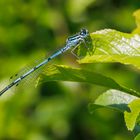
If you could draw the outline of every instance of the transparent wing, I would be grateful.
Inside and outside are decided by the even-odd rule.
[[[31,88],[29,87],[35,85],[36,80],[41,73],[44,66],[40,67],[39,69],[37,69],[29,75],[20,81],[18,84],[14,85],[13,89],[12,87],[11,89],[15,91],[17,89],[19,89],[17,87],[21,86],[25,88]],[[20,77],[26,73],[31,69],[33,68],[40,63],[46,59],[46,57],[42,57],[42,58],[36,60],[30,64],[26,66],[18,72],[12,76],[11,76],[9,80],[9,84],[13,82]]]

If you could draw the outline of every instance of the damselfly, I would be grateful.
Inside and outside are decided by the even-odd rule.
[[[67,51],[67,50],[72,49],[72,54],[75,54],[73,53],[74,51],[77,47],[78,46],[82,43],[84,43],[85,47],[88,49],[89,49],[88,45],[86,44],[88,44],[87,39],[91,37],[90,36],[89,33],[87,29],[80,29],[82,30],[78,33],[74,35],[69,37],[66,41],[66,43],[64,47],[54,53],[49,57],[43,60],[41,61],[43,62],[41,62],[32,68],[30,69],[26,72],[21,75],[20,75],[8,85],[0,91],[0,96],[6,92],[7,91],[14,86],[19,84],[22,80],[29,76],[30,74],[34,72],[41,67],[45,65],[54,58],[61,54],[62,54]]]

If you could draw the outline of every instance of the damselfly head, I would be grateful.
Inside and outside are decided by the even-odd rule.
[[[88,30],[83,28],[82,30],[81,28],[80,35],[83,37],[87,37],[89,34]]]

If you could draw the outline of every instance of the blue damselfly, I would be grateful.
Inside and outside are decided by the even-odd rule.
[[[17,78],[15,79],[8,85],[0,91],[0,95],[4,94],[7,91],[14,86],[18,85],[21,81],[27,77],[32,73],[34,72],[41,67],[45,65],[54,58],[61,54],[62,54],[67,51],[67,50],[72,49],[71,53],[72,51],[72,54],[76,55],[73,53],[74,51],[77,47],[78,46],[82,43],[84,43],[85,46],[88,50],[88,45],[87,38],[91,38],[90,37],[89,33],[87,29],[80,29],[82,30],[78,33],[74,35],[69,37],[66,41],[66,43],[64,47],[54,53],[49,57],[43,60],[38,64],[32,68],[31,68],[26,72],[21,75],[16,74]]]

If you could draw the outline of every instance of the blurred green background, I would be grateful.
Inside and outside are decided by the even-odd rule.
[[[27,0],[0,0],[0,79],[2,83],[13,74],[26,65],[35,60],[38,56],[43,57],[42,52],[47,55],[65,44],[65,41],[68,36],[76,33],[83,27],[87,28],[91,32],[106,28],[110,28],[125,32],[131,32],[136,27],[134,18],[132,15],[134,11],[140,8],[140,0],[105,0]],[[30,84],[21,90],[9,97],[6,95],[0,98],[0,140],[132,140],[133,136],[132,133],[128,132],[123,119],[123,114],[113,110],[103,109],[98,110],[93,113],[92,114],[88,108],[88,104],[107,88],[84,83],[60,82],[50,82],[41,84],[38,88],[33,88]],[[116,78],[120,82],[127,86],[134,88],[140,91],[139,83],[140,81],[140,74],[132,68],[117,64],[96,64],[91,66],[95,71],[102,72],[109,74]],[[67,53],[59,57],[52,62],[54,64],[67,64],[71,66],[79,66],[71,54]]]

